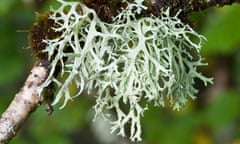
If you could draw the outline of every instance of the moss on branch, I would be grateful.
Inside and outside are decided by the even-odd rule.
[[[185,16],[189,13],[195,11],[201,11],[214,6],[219,6],[230,5],[234,3],[239,3],[240,1],[240,0],[145,0],[144,3],[148,8],[147,10],[143,11],[144,16],[145,15],[154,14],[155,16],[159,15],[161,10],[166,10],[164,9],[170,8],[171,15],[175,15],[181,8],[182,12],[181,15]],[[122,0],[81,0],[89,7],[95,9],[96,12],[101,19],[102,20],[106,22],[112,22],[112,17],[117,15],[121,10],[122,8],[126,7],[126,3],[123,3]],[[133,0],[127,0],[131,2]]]
[[[217,6],[231,5],[232,4],[235,2],[240,2],[239,0],[147,0],[150,4],[154,10],[162,9],[163,8],[170,8],[172,12],[176,12],[180,9],[181,9],[183,13],[187,14],[193,11],[200,11],[210,7]]]

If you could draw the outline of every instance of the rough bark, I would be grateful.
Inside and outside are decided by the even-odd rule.
[[[23,86],[20,90],[15,96],[11,103],[5,112],[1,115],[0,120],[0,143],[8,143],[16,134],[18,130],[21,126],[22,124],[37,107],[42,103],[43,99],[37,93],[38,86],[45,80],[48,74],[48,63],[44,61],[37,61],[31,71],[31,72]]]
[[[162,9],[164,9],[169,8],[172,15],[176,14],[181,8],[181,14],[183,17],[190,13],[190,12],[197,11],[201,11],[214,6],[218,6],[218,7],[226,5],[230,5],[234,3],[240,3],[240,0],[144,0],[145,5],[147,5],[148,9],[142,14],[146,15],[153,14],[158,16]],[[101,19],[102,20],[106,22],[112,22],[112,17],[118,14],[121,10],[122,7],[123,9],[126,5],[126,3],[122,3],[122,0],[82,0],[87,6],[93,8]],[[134,1],[132,0],[127,0],[130,1]]]
[[[146,0],[154,7],[155,7],[159,9],[163,8],[167,8],[168,7],[174,11],[178,11],[181,8],[184,13],[188,13],[194,11],[201,11],[207,8],[215,6],[219,6],[230,5],[236,2],[240,3],[240,0]]]

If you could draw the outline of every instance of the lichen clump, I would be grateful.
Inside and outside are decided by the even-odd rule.
[[[169,10],[163,11],[158,17],[154,16],[135,18],[142,10],[147,8],[142,4],[143,0],[137,0],[131,2],[123,1],[128,4],[117,16],[113,17],[113,23],[108,23],[101,21],[94,10],[87,7],[80,2],[67,2],[58,0],[62,5],[57,9],[52,9],[49,19],[53,20],[57,27],[52,27],[53,30],[61,33],[56,39],[44,39],[43,41],[47,46],[41,51],[48,55],[48,59],[51,60],[51,70],[47,80],[39,87],[39,94],[50,84],[54,83],[58,89],[53,105],[64,99],[62,109],[69,100],[87,90],[90,94],[93,89],[97,89],[95,110],[97,115],[101,115],[112,124],[111,131],[125,137],[126,125],[130,123],[130,139],[133,141],[141,141],[141,128],[140,119],[150,102],[158,106],[165,106],[166,101],[170,102],[174,110],[179,110],[186,102],[189,98],[194,100],[197,91],[193,86],[196,78],[201,79],[205,85],[212,80],[205,77],[200,73],[197,72],[197,67],[205,65],[199,53],[204,39],[204,37],[195,32],[189,25],[182,23],[177,14],[170,17]],[[61,65],[60,74],[58,77],[54,76],[55,69],[59,64]],[[70,93],[70,85],[74,85],[79,91],[75,93]],[[116,113],[115,120],[111,116],[112,112]],[[64,78],[64,81],[60,80]]]

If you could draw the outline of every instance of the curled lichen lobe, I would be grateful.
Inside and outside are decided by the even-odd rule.
[[[51,19],[49,19],[49,15],[51,14],[37,14],[37,19],[36,24],[35,22],[30,30],[28,38],[29,43],[29,47],[32,49],[34,56],[38,59],[46,60],[48,59],[48,55],[42,51],[45,49],[45,48],[47,44],[42,41],[45,39],[54,39],[61,35],[61,32],[57,32],[52,28],[59,26]]]

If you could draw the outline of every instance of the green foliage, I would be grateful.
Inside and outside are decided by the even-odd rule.
[[[219,16],[217,13],[213,13],[209,15],[209,19],[208,23],[205,24],[205,28],[203,30],[203,35],[207,38],[207,42],[204,44],[203,53],[208,54],[212,53],[216,53],[220,54],[229,53],[233,52],[240,43],[239,41],[240,37],[239,32],[240,34],[239,24],[240,26],[239,16],[240,18],[240,6],[238,5],[231,5],[233,6],[222,8],[224,9],[219,10]]]
[[[1,30],[0,39],[0,65],[1,69],[0,80],[0,86],[3,86],[17,79],[21,79],[22,73],[18,73],[24,71],[24,69],[28,68],[23,62],[27,62],[27,59],[31,59],[31,57],[28,57],[29,53],[26,52],[31,52],[26,50],[27,44],[27,37],[28,33],[26,32],[16,32],[19,30],[24,30],[29,29],[29,27],[33,21],[34,14],[31,14],[28,9],[20,12],[16,9],[13,10],[9,8],[8,10],[13,14],[9,15],[4,12],[0,12],[0,32]],[[12,3],[8,6],[12,8],[15,7],[16,3]],[[3,0],[0,3],[7,3],[9,2]],[[0,9],[2,6],[4,5],[0,5]]]
[[[1,0],[0,3],[0,15],[4,15],[4,14],[8,13],[9,9],[11,9],[13,5],[16,1],[17,0]]]
[[[236,118],[239,114],[240,104],[239,106],[240,101],[239,96],[236,92],[227,91],[227,92],[220,94],[216,96],[216,100],[212,103],[210,104],[206,113],[206,117],[205,119],[214,129],[221,128],[221,127],[226,125],[226,124],[234,122],[235,116]]]
[[[150,144],[171,144],[175,143],[184,144],[192,144],[193,142],[194,132],[194,128],[196,128],[199,124],[200,119],[199,121],[197,114],[191,112],[191,109],[190,111],[182,110],[186,112],[173,112],[165,109],[159,110],[159,108],[150,107],[148,112],[147,110],[143,119],[143,128],[144,132],[145,132],[143,136],[146,141]]]

